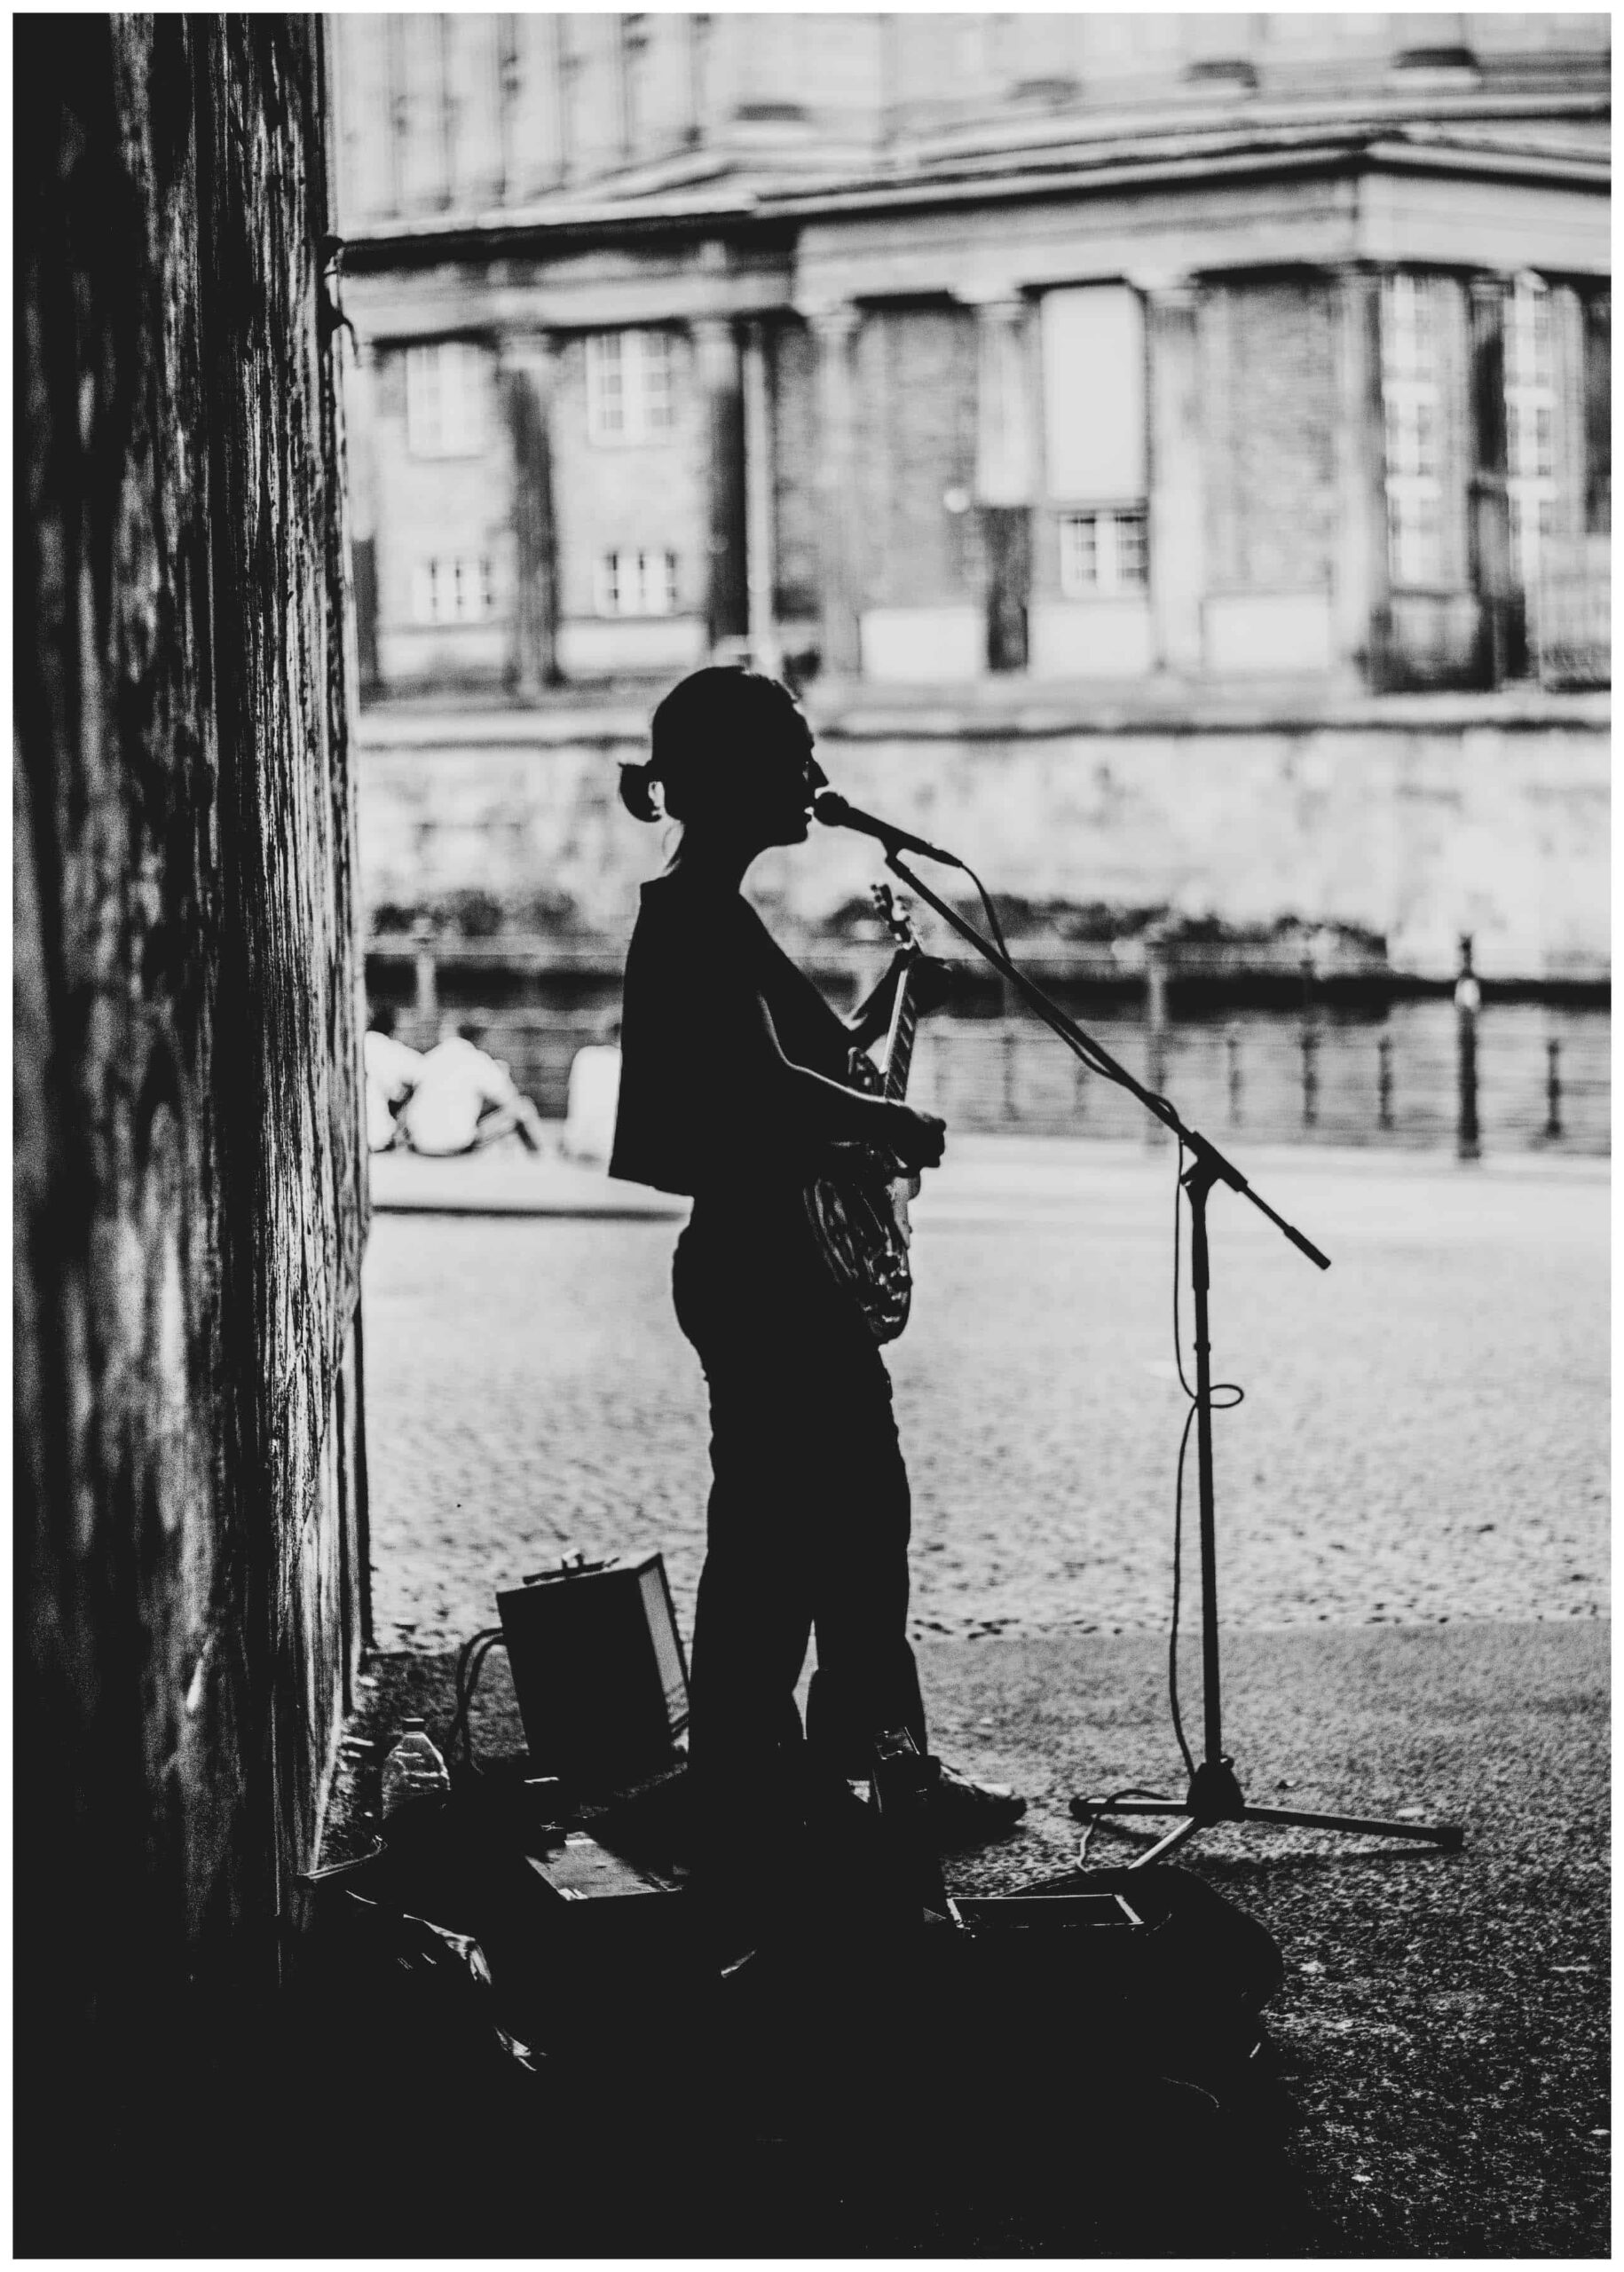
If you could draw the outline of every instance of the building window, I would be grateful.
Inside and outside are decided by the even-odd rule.
[[[1439,304],[1437,280],[1430,276],[1401,273],[1385,279],[1382,312],[1383,380],[1386,442],[1386,487],[1390,578],[1399,588],[1435,585],[1443,579],[1440,454],[1441,401],[1439,352]]]
[[[1538,587],[1542,542],[1557,533],[1556,401],[1550,294],[1540,278],[1525,275],[1517,279],[1506,309],[1505,356],[1507,471],[1513,572],[1526,592]]]
[[[1040,332],[1047,493],[1056,503],[1108,503],[1139,509],[1147,494],[1146,364],[1142,302],[1139,294],[1126,286],[1102,285],[1049,291],[1043,297]]]
[[[474,623],[492,619],[499,612],[500,591],[495,562],[487,556],[443,556],[421,560],[414,569],[413,585],[413,619],[424,627]]]
[[[1143,510],[1093,512],[1064,516],[1060,524],[1060,578],[1062,595],[1070,599],[1129,596],[1145,590],[1147,583],[1147,517]]]
[[[597,611],[602,615],[632,617],[668,616],[677,611],[677,556],[669,551],[640,550],[616,550],[601,556],[597,564]]]
[[[671,333],[662,330],[643,329],[592,334],[587,339],[588,433],[594,442],[638,442],[669,433],[674,424]]]
[[[485,446],[485,361],[483,351],[469,343],[452,341],[412,348],[406,353],[406,422],[408,452],[418,457],[456,457],[481,454]]]

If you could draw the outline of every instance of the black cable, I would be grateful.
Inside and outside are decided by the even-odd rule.
[[[996,907],[979,875],[966,864],[960,864],[965,873],[969,875],[978,892],[986,918],[999,951],[1005,960],[1010,959]]]
[[[1183,1369],[1179,1306],[1181,1258],[1181,1206],[1186,1142],[1179,1133],[1175,1191],[1175,1228],[1173,1276],[1173,1333],[1177,1377],[1189,1404],[1180,1440],[1176,1472],[1172,1592],[1169,1653],[1169,1700],[1173,1728],[1187,1773],[1194,1779],[1196,1767],[1183,1727],[1179,1700],[1177,1657],[1182,1593],[1182,1491],[1189,1434],[1202,1402],[1198,1392],[1191,1388]],[[1065,1032],[1034,1005],[1028,1005],[1069,1045],[1091,1071],[1161,1108],[1170,1124],[1177,1124],[1177,1114],[1169,1099],[1130,1083],[1092,1037],[1068,1020]],[[959,864],[975,887],[1000,955],[1007,962],[1011,960],[993,901],[975,871]],[[1244,1390],[1235,1383],[1213,1383],[1205,1400],[1208,1411],[1233,1410],[1244,1401]],[[1094,1826],[1091,1824],[1078,1857],[1084,1853]]]
[[[459,1653],[455,1676],[456,1710],[447,1740],[447,1753],[454,1754],[460,1739],[468,1768],[475,1774],[484,1773],[474,1755],[469,1716],[473,1698],[483,1663],[491,1648],[506,1643],[501,1626],[483,1629],[466,1642]]]
[[[1174,1731],[1188,1776],[1194,1780],[1195,1764],[1184,1731],[1179,1707],[1178,1680],[1178,1652],[1181,1596],[1182,1486],[1188,1438],[1196,1416],[1196,1403],[1193,1400],[1187,1412],[1181,1435],[1176,1473],[1175,1515],[1171,1607],[1168,1673],[1170,1709]]]
[[[1064,1024],[1054,1024],[1037,1005],[1029,1002],[1028,1006],[1067,1044],[1092,1072],[1115,1085],[1129,1089],[1130,1093],[1147,1095],[1154,1106],[1162,1108],[1166,1116],[1177,1117],[1169,1100],[1131,1083],[1093,1038],[1060,1014]],[[1005,962],[1012,961],[994,902],[979,876],[966,864],[959,863],[962,872],[969,876],[976,889],[997,951]]]
[[[1183,1195],[1185,1142],[1179,1138],[1175,1187],[1175,1228],[1173,1269],[1173,1332],[1176,1367],[1179,1384],[1189,1401],[1179,1446],[1176,1471],[1172,1594],[1169,1656],[1169,1700],[1174,1732],[1188,1773],[1193,1781],[1196,1768],[1182,1725],[1178,1691],[1178,1646],[1181,1601],[1182,1491],[1188,1439],[1201,1405],[1200,1394],[1189,1385],[1183,1369],[1179,1306],[1181,1272],[1181,1204]],[[1207,1397],[1208,1411],[1232,1410],[1244,1401],[1244,1390],[1234,1383],[1212,1383]],[[1216,1401],[1220,1395],[1227,1400],[1222,1403]]]
[[[1142,1787],[1124,1787],[1103,1797],[1086,1797],[1081,1801],[1081,1806],[1094,1810],[1092,1819],[1088,1821],[1079,1845],[1076,1860],[1079,1869],[1084,1862],[1094,1834],[1106,1812],[1122,1800],[1131,1798],[1147,1798],[1168,1804],[1176,1803],[1165,1795]]]

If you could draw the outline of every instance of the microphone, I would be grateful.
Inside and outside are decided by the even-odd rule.
[[[943,864],[962,868],[964,864],[955,856],[904,830],[855,808],[833,791],[825,789],[814,799],[813,810],[817,820],[824,825],[841,827],[871,837],[892,854],[906,851]]]

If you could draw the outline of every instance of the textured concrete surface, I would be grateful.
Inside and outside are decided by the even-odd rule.
[[[1283,1955],[1286,1978],[1264,2013],[1294,2118],[1249,2252],[1344,2256],[1588,2256],[1605,2251],[1609,2202],[1607,1623],[1534,1625],[1506,1621],[1429,1628],[1255,1631],[1232,1637],[1225,1654],[1226,1739],[1253,1803],[1462,1824],[1467,1842],[1457,1855],[1322,1833],[1224,1826],[1184,1847],[1179,1862],[1269,1929]],[[1160,1641],[1137,1634],[930,1640],[921,1653],[937,1741],[950,1756],[1020,1777],[1032,1806],[1016,1837],[947,1865],[957,1893],[1018,1889],[1068,1867],[1078,1847],[1068,1797],[1138,1784],[1181,1792]],[[991,2194],[1008,2204],[992,2253],[1090,2252],[1085,2211],[1104,2182],[1084,2134],[1072,2147],[1068,2190],[1077,2229],[1049,2224],[1016,2173],[983,2169]],[[451,1658],[396,1654],[374,1661],[357,1733],[384,1736],[414,1709],[444,1739],[453,1708]],[[1100,2056],[1087,2007],[1057,1999],[1043,2015],[1011,2010],[1009,2040],[1029,2046],[1054,2105],[1098,2073]],[[506,1666],[496,1653],[475,1708],[476,1742],[487,1764],[521,1743]],[[361,1851],[373,1835],[375,1781],[352,1766],[338,1795],[324,1859]],[[1144,2197],[1136,2222],[1144,2253],[1164,2248],[1162,2198],[1145,2179],[1171,2168],[1153,2139],[1132,2174]],[[916,2229],[897,2245],[930,2253],[985,2252],[968,2229],[929,2228],[934,2200],[918,2198]],[[783,2200],[761,2249],[802,2253],[815,2190]],[[1090,1866],[1131,1861],[1161,1826],[1140,1824],[1096,1833]],[[998,2087],[997,2073],[979,2067],[940,2078],[945,2101],[959,2106]],[[1293,2236],[1282,2245],[1269,2220],[1282,2208]]]
[[[1238,1156],[1261,1194],[1332,1256],[1322,1275],[1239,1198],[1212,1201],[1215,1371],[1247,1387],[1245,1405],[1215,1418],[1222,1612],[1228,1626],[1596,1617],[1606,1605],[1606,1172],[1602,1164],[1498,1161],[1464,1171],[1441,1159],[1244,1151]],[[915,1497],[914,1622],[920,1635],[1164,1629],[1169,1611],[1175,1463],[1185,1406],[1172,1368],[1172,1152],[1034,1140],[960,1139],[918,1208],[916,1315],[891,1358]],[[367,1388],[378,1635],[457,1639],[491,1618],[493,1590],[570,1550],[657,1545],[665,1551],[686,1629],[702,1550],[707,1431],[698,1366],[671,1318],[667,1274],[676,1221],[380,1216],[367,1261]],[[648,1205],[646,1196],[576,1170],[492,1159],[467,1163],[376,1162],[379,1205],[441,1194],[445,1205]]]
[[[1296,2121],[1286,2158],[1316,2221],[1308,2254],[1587,2255],[1604,2250],[1607,2216],[1606,1179],[1596,1165],[1248,1152],[1242,1162],[1260,1192],[1333,1256],[1322,1277],[1233,1197],[1213,1202],[1217,1372],[1249,1384],[1248,1404],[1218,1421],[1226,1745],[1253,1803],[1463,1825],[1459,1856],[1313,1832],[1225,1826],[1184,1848],[1180,1860],[1269,1928],[1287,1968],[1267,2016]],[[959,1140],[920,1210],[918,1314],[894,1361],[916,1493],[916,1624],[934,1742],[950,1759],[1018,1782],[1031,1807],[1018,1836],[950,1866],[956,1890],[1009,1890],[1066,1868],[1078,1848],[1069,1797],[1145,1784],[1177,1797],[1186,1780],[1169,1713],[1166,1637],[1172,1477],[1182,1402],[1171,1375],[1172,1154],[1128,1147]],[[571,1544],[663,1546],[687,1628],[700,1542],[706,1457],[697,1369],[669,1320],[665,1283],[674,1221],[380,1215],[368,1261],[368,1344],[380,1637],[361,1731],[388,1732],[408,1708],[448,1724],[452,1643],[492,1618],[492,1589]],[[615,1187],[571,1171],[497,1160],[469,1164],[439,1188],[454,1203],[615,1203]],[[993,2252],[1089,2252],[1086,2234],[1037,2228],[1016,2183]],[[1055,2007],[1042,2034],[1057,2091],[1090,2060],[1090,2014]],[[488,1753],[517,1742],[510,1685],[497,1652],[475,1722]],[[1186,1735],[1202,1746],[1194,1570],[1179,1669]],[[369,1835],[366,1779],[350,1772],[328,1832],[335,1853]],[[1090,1863],[1130,1858],[1155,1834],[1146,1824],[1099,1830]],[[430,1194],[421,1163],[401,1164],[395,1196]],[[966,2235],[940,2231],[907,2244],[960,2253]],[[1079,2194],[1105,2181],[1079,2150]],[[1144,2247],[1157,2251],[1155,2197],[1144,2206]],[[981,2072],[946,2079],[960,2093],[989,2087]],[[796,2252],[794,2204],[777,2244]]]

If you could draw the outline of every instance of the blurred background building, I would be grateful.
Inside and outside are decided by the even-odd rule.
[[[357,499],[363,882],[374,915],[373,983],[428,1019],[450,988],[496,1009],[595,1007],[658,848],[614,807],[615,760],[635,753],[657,694],[706,657],[746,657],[801,684],[832,775],[855,796],[973,854],[1052,971],[1142,987],[1147,952],[1166,942],[1176,999],[1304,968],[1374,1003],[1452,981],[1466,932],[1484,982],[1573,1005],[1605,989],[1610,493],[1609,45],[1605,14],[598,14],[335,18],[346,299],[366,364],[351,416]],[[760,876],[783,928],[845,967],[870,850],[827,839]]]

